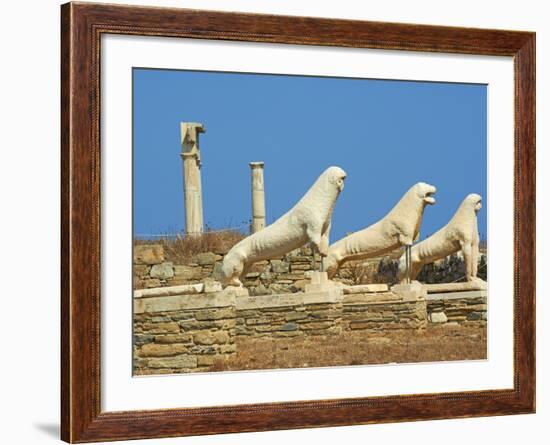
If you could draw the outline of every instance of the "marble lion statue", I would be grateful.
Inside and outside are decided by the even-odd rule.
[[[466,268],[466,281],[479,281],[477,274],[479,247],[479,239],[477,219],[477,214],[482,206],[482,197],[477,194],[469,194],[463,201],[450,221],[443,227],[431,236],[415,245],[411,249],[410,279],[414,280],[424,265],[446,257],[458,251],[462,251]],[[402,283],[406,281],[406,257],[402,255],[399,262],[397,279]]]
[[[434,204],[436,188],[429,184],[419,182],[410,188],[389,213],[382,219],[367,228],[351,234],[332,244],[324,261],[324,266],[330,280],[344,263],[351,260],[361,260],[386,254],[402,246],[412,244],[418,237],[423,214],[425,206]]]
[[[308,243],[323,257],[327,255],[329,240],[329,234],[332,215],[337,198],[344,188],[344,181],[347,175],[341,168],[333,166],[324,171],[308,191],[293,208],[270,225],[240,241],[224,257],[221,268],[214,278],[222,282],[223,286],[242,286],[242,282],[253,263],[268,259],[281,257],[287,253]]]

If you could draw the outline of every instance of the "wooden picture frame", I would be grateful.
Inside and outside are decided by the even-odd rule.
[[[61,438],[70,443],[329,426],[530,413],[535,412],[535,34],[528,32],[476,29],[313,18],[82,3],[69,3],[61,6],[61,149],[61,200],[62,204],[61,285]],[[100,230],[100,75],[101,35],[118,34],[346,47],[507,56],[514,57],[515,83],[514,271],[514,389],[323,400],[124,412],[102,412],[100,401]]]

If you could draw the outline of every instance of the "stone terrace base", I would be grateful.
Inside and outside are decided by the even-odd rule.
[[[342,333],[367,331],[381,333],[397,330],[422,330],[430,323],[486,323],[486,291],[471,291],[432,293],[418,284],[395,286],[390,290],[384,285],[341,286],[326,282],[318,276],[308,292],[259,296],[248,296],[247,290],[242,288],[229,288],[222,290],[216,282],[134,291],[134,370],[136,374],[154,374],[211,371],[223,369],[223,363],[236,356],[238,338],[318,338],[320,343],[325,338],[334,338]]]
[[[448,325],[457,324],[469,325],[470,324],[486,324],[487,316],[487,296],[486,283],[480,282],[478,283],[456,283],[432,285],[425,286],[427,293],[427,307],[428,321],[432,323],[444,323]]]

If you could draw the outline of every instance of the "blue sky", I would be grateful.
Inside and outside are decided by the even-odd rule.
[[[201,136],[203,203],[205,224],[212,230],[247,225],[251,217],[250,161],[264,161],[267,223],[271,223],[297,202],[323,170],[332,165],[341,166],[347,173],[346,186],[337,203],[333,217],[331,240],[335,241],[349,232],[359,230],[381,219],[413,183],[423,181],[437,186],[436,204],[426,208],[421,229],[421,240],[445,224],[468,193],[480,193],[484,200],[484,207],[478,216],[480,234],[486,239],[487,141],[486,125],[487,90],[485,85],[380,80],[146,69],[135,68],[133,72],[134,146],[134,233],[139,235],[169,233],[184,230],[183,182],[180,152],[180,122],[190,121],[204,123],[207,132]]]

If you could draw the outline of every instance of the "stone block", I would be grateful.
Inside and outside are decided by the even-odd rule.
[[[308,318],[308,314],[307,314],[303,311],[297,312],[299,311],[295,311],[285,314],[285,320],[288,321],[294,321],[306,319]]]
[[[197,282],[200,280],[195,279],[191,279],[179,278],[174,276],[173,278],[170,278],[166,280],[166,285],[170,287],[178,286],[183,285],[187,285],[191,283]]]
[[[221,292],[223,289],[221,283],[217,281],[210,278],[205,278],[204,281],[204,293],[206,293]]]
[[[195,294],[203,292],[204,284],[200,283],[195,284],[189,284],[173,286],[168,286],[149,289],[143,290],[145,289],[135,290],[134,293],[134,298],[144,298],[161,297],[179,295],[187,294],[185,295]]]
[[[292,322],[288,322],[278,328],[278,330],[283,331],[293,331],[298,330],[298,326],[296,323]]]
[[[161,282],[160,280],[155,278],[156,279],[147,279],[142,281],[141,283],[143,287],[147,289],[160,287],[161,286]]]
[[[333,309],[327,309],[325,310],[315,311],[309,312],[309,316],[314,319],[334,319],[339,317],[343,314],[341,310]]]
[[[264,316],[262,317],[246,318],[245,320],[245,324],[251,326],[265,324],[270,324],[272,320],[272,317],[268,317]]]
[[[431,323],[445,323],[449,320],[444,312],[433,312],[431,313],[430,313],[428,318]]]
[[[224,308],[214,308],[210,309],[198,310],[195,315],[196,320],[200,321],[213,320],[218,320],[228,318],[234,318],[236,314],[235,313],[235,309],[231,307],[226,307]]]
[[[194,342],[199,345],[203,345],[224,344],[229,341],[229,334],[224,331],[213,331],[211,332],[202,332],[198,333],[193,336]]]
[[[179,311],[187,311],[192,310],[203,311],[205,310],[200,308],[213,308],[214,313],[219,308],[224,308],[234,306],[235,295],[230,293],[222,292],[208,294],[192,295],[187,294],[162,296],[149,298],[134,298],[134,314]]]
[[[210,355],[202,355],[197,357],[197,362],[198,366],[209,366],[213,365],[215,360],[214,356]]]
[[[216,348],[214,346],[210,345],[197,345],[190,348],[189,352],[193,354],[216,354],[217,352]]]
[[[484,319],[484,316],[486,316],[486,313],[480,312],[470,312],[469,314],[468,312],[467,319],[469,321],[479,321]]]
[[[373,329],[378,327],[379,325],[378,323],[374,322],[361,321],[357,321],[357,322],[354,321],[349,323],[349,329],[354,330]]]
[[[135,276],[133,276],[132,282],[133,288],[134,290],[138,289],[142,289],[146,287],[144,282],[139,277]]]
[[[196,267],[185,265],[174,265],[174,278],[180,278],[186,280],[199,280],[203,278],[202,274],[202,270],[200,267]]]
[[[145,334],[137,334],[133,336],[133,344],[139,346],[144,344],[153,342],[155,338],[153,335]]]
[[[178,333],[180,331],[180,327],[178,323],[174,322],[160,323],[153,323],[149,322],[143,324],[143,331],[150,334],[174,333]]]
[[[487,283],[480,279],[470,282],[441,283],[435,284],[425,284],[424,286],[429,294],[437,293],[458,292],[462,291],[483,290],[487,290]]]
[[[187,352],[187,347],[181,344],[159,344],[149,343],[142,346],[138,352],[138,355],[142,357],[158,357],[173,356],[182,354]]]
[[[134,245],[133,252],[134,264],[144,264],[148,265],[159,264],[164,262],[164,250],[162,245]]]
[[[302,279],[296,281],[292,284],[291,289],[293,291],[303,291],[305,290],[305,286],[309,283],[309,279]]]
[[[261,284],[250,290],[250,291],[252,295],[260,295],[258,296],[264,295],[268,295],[271,293],[269,289],[265,286],[262,284]]]
[[[166,335],[158,335],[154,337],[154,342],[157,344],[165,344],[180,343],[187,344],[192,341],[192,336],[189,334],[168,334]]]
[[[291,293],[291,289],[294,285],[294,282],[292,285],[280,284],[277,282],[273,282],[273,283],[269,285],[270,293],[274,294],[278,294]]]
[[[400,296],[404,299],[412,300],[425,298],[427,294],[425,287],[419,282],[413,282],[409,284],[398,284],[391,287],[391,291],[396,294]]]
[[[144,278],[144,277],[148,276],[151,267],[150,265],[138,264],[134,264],[133,267],[133,273],[134,277]]]
[[[151,278],[157,278],[163,280],[174,277],[174,268],[172,262],[165,262],[160,264],[156,264],[152,266],[150,273]]]
[[[168,322],[172,321],[171,317],[167,316],[154,316],[150,318],[150,321],[154,323],[167,322]]]
[[[339,289],[341,293],[341,285],[333,281],[328,279],[327,272],[311,271],[307,274],[310,280],[310,283],[305,285],[305,293],[314,292],[319,292],[330,291],[334,289]]]
[[[220,261],[218,261],[213,265],[212,277],[219,277],[222,271],[222,264],[224,264]]]
[[[465,290],[465,291],[452,292],[434,293],[427,293],[427,300],[442,300],[465,299],[479,299],[483,302],[487,295],[487,290],[473,290],[469,291]]]
[[[196,260],[198,264],[202,266],[209,265],[213,265],[218,261],[222,259],[223,257],[212,252],[204,252],[206,253],[201,253],[196,256]]]
[[[273,278],[272,274],[270,270],[266,270],[260,273],[260,280],[267,281],[271,280]]]
[[[367,293],[386,292],[389,290],[387,284],[367,284],[363,285],[348,286],[343,288],[343,292],[345,295],[352,294]]]
[[[178,356],[161,358],[151,358],[147,360],[147,367],[158,369],[159,368],[171,368],[175,369],[188,368],[196,368],[198,363],[197,362],[197,357],[192,355],[182,355]]]
[[[300,325],[301,329],[306,330],[317,330],[326,329],[332,326],[334,326],[334,322],[330,321],[314,321],[316,322],[303,323]]]
[[[288,273],[289,271],[289,263],[285,261],[279,260],[272,260],[271,263],[271,268],[272,272],[277,273]]]
[[[234,353],[237,351],[237,346],[234,344],[225,344],[219,346],[219,352],[223,354],[227,354]]]
[[[189,320],[180,321],[180,325],[183,330],[187,332],[192,331],[199,330],[222,329],[230,329],[236,326],[236,319],[223,319],[221,320],[207,320],[203,321]]]
[[[391,292],[386,292],[382,293],[370,293],[356,294],[352,293],[344,296],[343,300],[344,306],[353,305],[363,305],[380,304],[398,302],[402,300],[402,296]]]
[[[272,325],[270,324],[266,325],[256,325],[254,326],[254,330],[257,332],[263,333],[266,332],[270,332],[277,329],[277,327],[270,326]]]
[[[305,273],[301,271],[295,271],[297,272],[292,272],[281,274],[278,275],[276,281],[279,282],[290,281],[295,282],[293,281],[299,280],[306,279],[306,273],[308,272]]]

